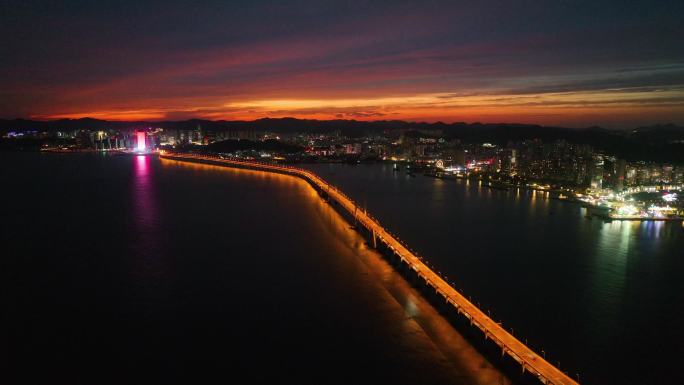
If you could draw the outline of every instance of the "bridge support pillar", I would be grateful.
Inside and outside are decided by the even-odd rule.
[[[377,238],[375,230],[372,230],[372,239],[373,247],[377,249]]]

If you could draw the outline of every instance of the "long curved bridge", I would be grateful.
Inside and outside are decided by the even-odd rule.
[[[501,348],[502,355],[508,355],[520,365],[523,373],[528,372],[544,384],[565,385],[575,385],[579,383],[547,361],[526,345],[504,329],[430,268],[416,255],[385,229],[381,226],[379,222],[364,210],[360,210],[355,202],[341,191],[324,180],[311,171],[290,166],[232,159],[209,155],[183,154],[167,154],[161,153],[160,158],[172,160],[248,169],[285,174],[302,178],[346,211],[371,234],[373,245],[384,244],[407,268],[412,269],[417,277],[422,280],[468,321],[484,333],[484,337],[492,341]]]

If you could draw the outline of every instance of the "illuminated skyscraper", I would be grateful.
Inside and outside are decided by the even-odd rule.
[[[614,185],[614,190],[619,193],[623,191],[625,184],[627,165],[626,161],[623,159],[618,159],[615,164]]]
[[[146,133],[143,131],[139,131],[136,133],[137,137],[137,150],[140,151],[145,151],[146,149]]]

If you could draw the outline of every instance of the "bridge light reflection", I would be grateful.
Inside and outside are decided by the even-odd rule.
[[[464,314],[470,321],[471,325],[475,326],[482,331],[496,344],[502,349],[502,355],[506,354],[521,365],[523,369],[539,376],[541,382],[548,384],[558,384],[577,385],[574,380],[544,359],[538,359],[533,351],[501,326],[496,323],[482,311],[430,268],[398,239],[394,237],[375,220],[363,212],[355,216],[360,224],[373,233],[384,237],[384,244],[395,252],[412,269],[418,273],[418,277],[422,279],[426,285],[432,287],[437,293],[441,295],[458,310],[459,314]],[[331,192],[330,185],[311,171],[280,166],[281,165],[237,160],[215,160],[215,157],[207,157],[190,154],[162,155],[162,157],[178,160],[183,160],[203,162],[211,161],[231,167],[245,167],[268,172],[296,176],[308,182],[321,191],[327,190],[327,199],[349,213],[354,216],[356,205],[344,195],[334,189]]]

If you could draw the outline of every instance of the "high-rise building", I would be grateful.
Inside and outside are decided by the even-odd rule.
[[[662,170],[661,179],[663,183],[668,183],[668,184],[673,182],[673,165],[669,165],[665,164],[667,165],[663,165]]]
[[[617,159],[615,163],[614,183],[613,184],[615,192],[621,192],[624,190],[627,165],[626,161],[623,159]]]
[[[602,189],[603,185],[604,164],[603,155],[595,154],[592,158],[590,172],[591,173],[590,177],[591,179],[590,184],[591,188],[596,189]]]
[[[138,151],[145,151],[146,149],[146,133],[143,131],[138,131],[136,134],[137,141],[137,145],[136,147]]]

